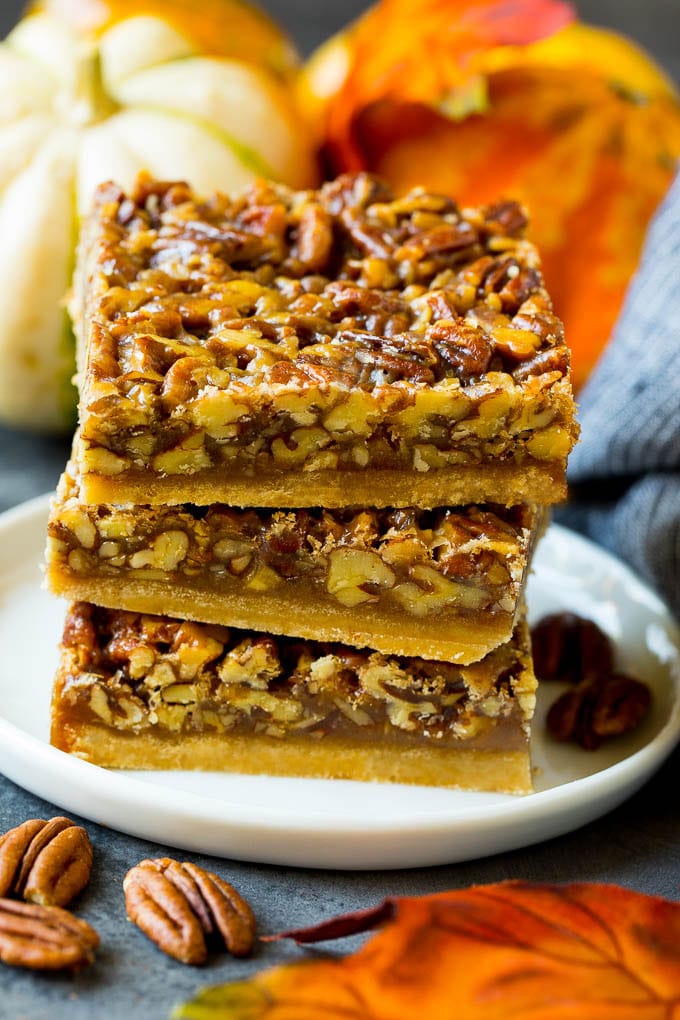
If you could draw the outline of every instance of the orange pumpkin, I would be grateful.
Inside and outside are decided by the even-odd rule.
[[[382,174],[399,191],[421,184],[456,195],[462,203],[485,203],[507,194],[526,203],[532,218],[532,235],[542,252],[546,279],[573,350],[575,385],[582,385],[612,331],[628,283],[638,263],[647,225],[670,183],[680,151],[680,103],[671,83],[639,49],[615,33],[571,22],[571,9],[556,0],[521,0],[509,5],[500,0],[383,0],[349,30],[325,44],[307,65],[300,91],[335,170],[368,168]]]

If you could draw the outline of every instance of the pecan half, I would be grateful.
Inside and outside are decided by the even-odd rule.
[[[466,381],[481,375],[488,370],[493,354],[493,347],[483,332],[464,320],[439,320],[430,329],[428,333],[429,338],[441,359],[461,380]]]
[[[613,669],[613,650],[609,638],[594,622],[569,612],[563,612],[544,617],[531,631],[532,647],[535,671],[540,680],[579,683],[583,680],[610,675]]]
[[[569,370],[569,354],[563,346],[558,346],[539,351],[536,355],[520,364],[512,373],[515,380],[520,382],[534,376],[552,372],[558,372],[562,375],[566,376]]]
[[[606,740],[631,731],[636,728],[648,712],[651,702],[650,690],[644,683],[623,674],[614,674],[603,679],[584,681],[561,696],[550,708],[547,719],[548,731],[557,741],[574,741],[587,750],[596,750]]]
[[[311,202],[303,208],[300,220],[295,254],[305,268],[312,272],[320,272],[325,269],[332,253],[333,242],[332,221],[328,212],[318,203]]]
[[[416,383],[432,384],[436,380],[432,367],[437,360],[429,343],[421,336],[414,334],[401,334],[388,338],[355,330],[343,329],[338,334],[338,341],[343,344],[343,355],[340,366],[350,371],[359,385],[369,385],[377,372],[391,381],[406,380]]]
[[[92,963],[94,959],[94,952],[99,944],[99,936],[90,925],[59,907],[21,903],[14,900],[0,899],[0,960],[5,964],[39,970],[77,970]]]
[[[487,229],[496,233],[511,236],[522,235],[528,223],[528,217],[524,208],[517,201],[503,200],[491,205],[486,208]]]
[[[0,839],[0,896],[13,895],[45,906],[65,906],[88,884],[92,867],[92,849],[87,832],[68,818],[56,817],[48,821],[41,819],[29,820],[5,833]]]
[[[128,872],[123,883],[128,917],[165,953],[183,963],[198,965],[207,960],[207,938],[222,942],[233,956],[245,956],[251,951],[255,932],[255,920],[250,906],[233,887],[216,875],[188,862],[183,863],[167,858],[143,861]]]
[[[557,741],[574,741],[587,750],[595,750],[606,740],[633,730],[648,712],[652,697],[646,684],[626,675],[614,672],[612,644],[607,636],[594,622],[568,612],[546,616],[531,631],[535,672],[540,680],[552,680],[570,683],[574,686],[555,701],[548,712],[547,729]]]

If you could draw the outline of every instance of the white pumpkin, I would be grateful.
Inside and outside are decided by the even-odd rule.
[[[78,33],[71,25],[49,13],[36,13],[23,20],[0,46],[0,278],[2,289],[0,344],[0,421],[39,430],[66,429],[72,421],[74,398],[70,380],[73,370],[73,342],[64,302],[72,274],[79,219],[88,209],[94,189],[101,181],[113,179],[127,189],[142,168],[162,179],[186,179],[200,191],[238,192],[258,176],[269,176],[300,188],[314,183],[316,170],[309,136],[284,82],[269,70],[243,61],[201,55],[182,33],[157,16],[130,17],[105,30],[96,40]]]

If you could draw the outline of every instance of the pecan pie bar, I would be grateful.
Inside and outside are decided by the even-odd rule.
[[[478,663],[464,667],[416,658],[392,657],[343,645],[301,640],[100,608],[82,602],[69,608],[52,705],[52,744],[106,767],[198,769],[404,782],[521,793],[530,791],[529,730],[535,702],[535,685],[525,621],[520,622],[512,639]]]
[[[512,636],[531,552],[544,523],[545,513],[534,506],[441,508],[427,512],[412,508],[374,510],[356,509],[241,510],[224,506],[91,506],[80,502],[78,479],[71,464],[62,478],[48,525],[47,578],[51,591],[71,599],[148,613],[166,613],[190,619],[325,640],[340,640],[390,653],[467,663],[476,661]]]
[[[141,180],[129,197],[112,184],[101,186],[81,242],[72,309],[79,343],[80,435],[76,449],[84,499],[90,503],[226,503],[239,506],[435,506],[471,503],[553,503],[565,497],[565,464],[576,435],[568,349],[542,280],[537,251],[525,238],[526,216],[521,207],[509,201],[479,209],[459,209],[453,200],[418,189],[397,200],[379,180],[363,174],[342,177],[316,191],[296,192],[262,181],[242,197],[198,199],[186,185]]]

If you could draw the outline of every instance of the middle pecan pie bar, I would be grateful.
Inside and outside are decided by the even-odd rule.
[[[48,526],[47,575],[50,588],[57,594],[106,606],[150,613],[166,613],[200,621],[370,646],[383,652],[467,663],[476,661],[512,635],[532,548],[543,524],[544,512],[536,507],[471,506],[424,511],[416,509],[273,510],[182,506],[90,506],[80,502],[78,480],[71,465],[62,479]]]
[[[529,734],[536,688],[525,622],[520,621],[512,640],[471,666],[392,656],[348,646],[287,638],[99,608],[82,603],[72,606],[67,617],[52,705],[52,744],[107,767],[220,769],[243,772],[406,782],[512,792],[530,791]]]

